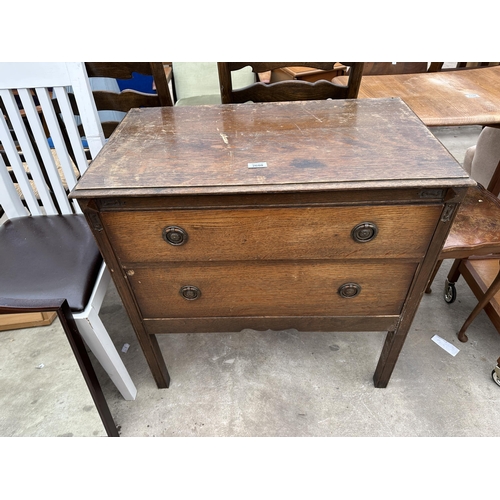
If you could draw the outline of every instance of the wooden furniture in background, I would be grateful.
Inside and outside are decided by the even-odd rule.
[[[478,303],[464,323],[457,335],[460,341],[464,342],[468,340],[465,332],[479,312],[486,307],[489,317],[500,332],[500,308],[496,302],[489,303],[499,289],[494,286],[490,288],[499,272],[499,260],[493,256],[500,253],[500,202],[498,198],[484,188],[479,185],[469,189],[458,211],[451,229],[429,282],[426,293],[431,293],[431,286],[434,278],[443,260],[454,259],[454,263],[449,271],[445,287],[445,299],[449,304],[455,301],[456,296],[455,283],[462,274],[478,299]]]
[[[380,75],[397,74],[420,73],[425,73],[428,69],[428,62],[395,62],[397,63],[389,62],[365,62],[364,67],[363,75]]]
[[[363,70],[363,63],[339,63],[349,67],[349,75],[342,84],[324,80],[313,82],[298,80],[285,80],[268,84],[257,82],[252,85],[239,89],[233,89],[231,76],[232,72],[248,66],[252,68],[255,73],[262,73],[280,68],[293,66],[308,67],[328,71],[332,70],[337,63],[297,62],[286,63],[270,62],[218,62],[218,69],[222,104],[234,103],[255,102],[268,102],[329,99],[353,99],[357,96]]]
[[[440,71],[452,71],[483,67],[496,66],[500,64],[500,63],[496,62],[458,62],[455,67],[444,67],[444,62],[431,62],[428,69],[429,72]]]
[[[398,97],[405,101],[408,105],[427,126],[447,126],[480,125],[500,126],[500,66],[495,66],[475,69],[394,75],[365,75],[362,79],[358,95],[358,99]],[[334,80],[343,83],[347,82],[347,77],[341,76]]]
[[[5,331],[9,330],[49,325],[53,322],[57,315],[56,313],[35,312],[33,313],[6,314],[0,315],[0,331]]]
[[[128,89],[118,93],[101,90],[93,91],[94,99],[98,110],[106,110],[126,112],[133,108],[144,107],[173,106],[173,102],[168,83],[167,76],[171,75],[170,71],[166,70],[164,63],[158,62],[86,62],[85,66],[89,77],[100,77],[120,79],[131,79],[134,72],[139,74],[152,76],[156,93],[151,88],[151,94]],[[105,137],[108,138],[118,125],[118,121],[102,122]]]
[[[285,80],[302,80],[312,82],[320,80],[327,80],[331,81],[335,77],[344,75],[348,69],[348,67],[338,63],[330,70],[324,70],[301,66],[297,66],[277,68],[272,71],[270,82],[272,83]],[[364,62],[363,75],[374,74],[398,74],[409,73],[426,72],[428,67],[428,62],[405,62],[401,63],[381,62]]]
[[[351,99],[131,110],[79,183],[71,196],[78,199],[113,276],[158,387],[169,387],[169,376],[156,336],[164,333],[237,332],[245,328],[278,330],[292,328],[304,331],[388,331],[374,378],[376,387],[386,387],[456,211],[468,186],[474,184],[456,161],[400,99]]]
[[[287,66],[274,69],[271,73],[270,83],[273,83],[285,80],[299,80],[311,82],[315,82],[319,80],[331,80],[335,77],[344,75],[347,67],[337,63],[329,70],[324,70],[301,66]]]
[[[445,285],[445,300],[450,304],[454,302],[457,294],[455,284],[461,274],[479,301],[466,320],[458,333],[459,340],[465,343],[468,339],[465,332],[483,308],[496,328],[500,333],[500,297],[496,295],[500,288],[500,202],[498,198],[500,191],[500,129],[485,127],[481,132],[476,145],[467,149],[464,161],[464,168],[474,179],[487,185],[487,189],[479,185],[474,188],[470,188],[465,199],[460,208],[443,249],[435,270],[436,272],[443,259],[455,259],[447,277]],[[431,279],[427,292],[430,292]]]
[[[456,269],[464,278],[478,300],[477,304],[464,323],[457,335],[461,342],[467,342],[468,338],[465,332],[480,312],[484,310],[499,333],[500,331],[500,302],[496,296],[500,289],[500,270],[499,266],[500,262],[498,257],[490,259],[481,259],[471,258],[460,261],[460,265]]]

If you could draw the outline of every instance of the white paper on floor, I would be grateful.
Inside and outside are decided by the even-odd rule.
[[[437,335],[435,335],[430,339],[432,340],[446,351],[453,356],[457,356],[456,355],[459,351],[459,349],[452,344]]]

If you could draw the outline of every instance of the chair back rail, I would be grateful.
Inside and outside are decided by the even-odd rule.
[[[98,89],[93,90],[94,100],[99,111],[111,111],[128,112],[131,108],[148,107],[173,106],[173,102],[168,83],[166,71],[163,63],[159,62],[85,62],[87,73],[90,78],[109,78],[126,80],[132,78],[134,73],[153,77],[155,90],[151,89],[152,93],[146,93],[131,89],[127,89],[120,92]],[[103,120],[102,124],[105,135],[108,138],[117,126],[121,118],[110,117]]]
[[[67,87],[71,88],[92,158],[96,155],[104,144],[104,134],[98,120],[98,116],[83,63],[2,63],[0,74],[0,95],[3,111],[0,115],[0,141],[4,152],[0,159],[0,184],[1,204],[9,219],[29,215],[47,215],[81,213],[78,203],[68,199],[68,192],[73,189],[79,176],[87,170],[88,162],[68,94]],[[53,148],[48,144],[47,135],[52,139]],[[68,149],[68,143],[72,147],[71,155]],[[4,155],[8,160],[8,165],[4,160]]]
[[[132,78],[134,72],[145,75],[152,75],[151,66],[153,64],[162,64],[160,63],[138,62],[86,62],[87,73],[90,78],[95,77],[105,77],[119,79],[128,79]]]
[[[222,103],[267,102],[321,99],[353,99],[357,97],[362,76],[364,63],[339,63],[349,67],[347,83],[343,84],[327,80],[321,80],[313,83],[305,81],[289,80],[267,84],[259,82],[237,90],[232,88],[231,72],[250,66],[255,73],[261,73],[285,67],[301,66],[324,70],[332,70],[336,63],[328,62],[218,62],[219,79]]]

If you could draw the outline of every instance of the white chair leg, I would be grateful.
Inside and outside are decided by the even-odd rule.
[[[75,321],[82,336],[88,346],[104,369],[108,374],[126,401],[136,399],[137,390],[104,325],[95,310],[91,308],[88,317],[84,318],[75,317]]]

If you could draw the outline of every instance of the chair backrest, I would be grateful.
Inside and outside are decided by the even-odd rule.
[[[173,78],[175,85],[177,100],[175,106],[215,104],[221,104],[220,88],[218,75],[217,62],[172,62],[172,68]],[[233,88],[238,88],[248,86],[256,81],[256,76],[249,67],[232,73],[232,84]]]
[[[131,80],[135,74],[152,77],[152,85],[150,91],[144,92],[127,88],[120,92],[116,92],[100,89],[93,90],[94,100],[99,111],[115,111],[127,113],[131,108],[148,107],[173,106],[173,102],[168,83],[167,74],[170,69],[160,62],[85,62],[86,67],[89,78],[97,77],[124,80]],[[116,119],[102,121],[105,137],[108,138],[117,126],[120,120]]]
[[[8,162],[0,155],[0,204],[9,218],[31,215],[36,216],[47,215],[81,213],[78,203],[68,199],[68,192],[72,190],[80,176],[87,170],[89,161],[86,156],[68,94],[68,87],[72,91],[86,138],[90,157],[94,158],[106,142],[91,91],[84,63],[0,63],[0,98],[3,112],[0,112],[0,142]],[[47,131],[50,136],[53,148],[47,138]],[[68,151],[68,144],[73,151]]]
[[[500,192],[500,129],[493,127],[484,127],[479,135],[472,160],[470,170],[470,174],[472,178],[483,185],[497,197]]]
[[[218,66],[220,87],[222,103],[269,102],[323,99],[352,99],[357,97],[362,76],[364,63],[340,63],[349,67],[347,84],[343,85],[327,80],[320,80],[313,83],[299,80],[286,80],[268,84],[258,82],[241,89],[233,89],[231,78],[231,73],[249,65],[255,73],[262,73],[280,68],[299,66],[331,71],[336,63],[315,62],[219,62]]]

